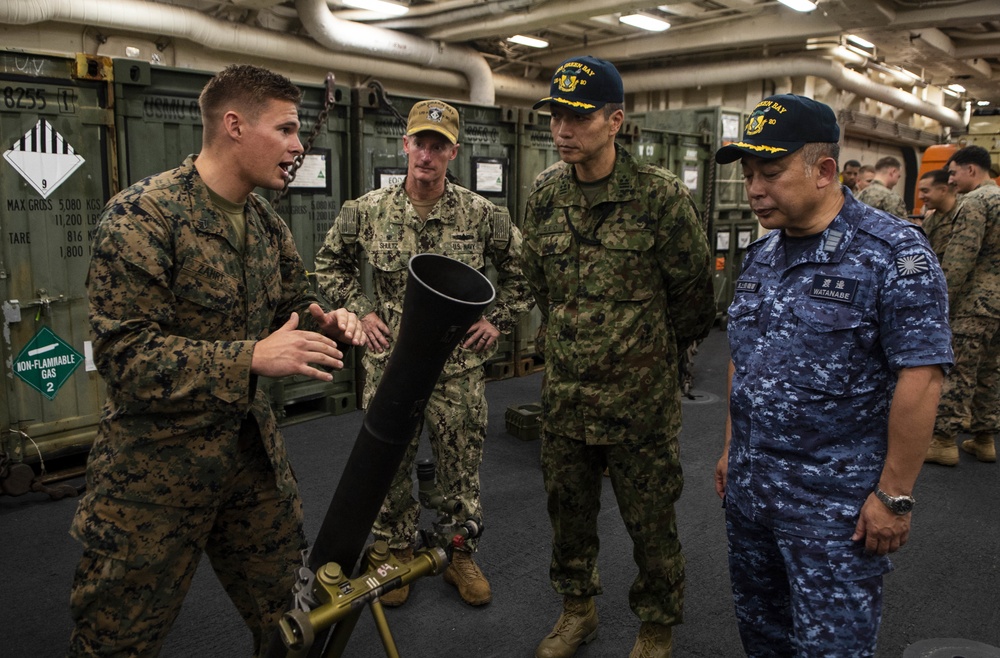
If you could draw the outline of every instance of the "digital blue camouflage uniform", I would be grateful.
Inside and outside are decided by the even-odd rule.
[[[936,436],[953,440],[959,432],[994,435],[1000,431],[1000,189],[993,180],[989,180],[961,197],[952,220],[929,233],[934,250],[938,254],[946,277],[951,304],[951,322],[956,364],[944,382],[934,432]]]
[[[575,180],[572,165],[557,163],[539,175],[528,200],[525,223],[525,273],[543,315],[540,344],[545,363],[542,458],[549,513],[554,531],[550,576],[555,590],[562,595],[591,596],[601,593],[597,564],[599,542],[597,528],[603,468],[607,467],[625,525],[632,539],[639,573],[630,590],[630,607],[641,620],[673,625],[682,622],[684,561],[677,535],[674,507],[683,485],[677,438],[681,422],[677,350],[706,335],[715,317],[707,240],[686,188],[673,173],[651,165],[642,165],[617,145],[616,162],[606,187],[589,204]]]
[[[846,193],[843,209],[817,240],[816,247],[787,265],[782,231],[771,232],[749,247],[729,310],[728,333],[734,367],[730,404],[732,427],[726,495],[731,577],[741,636],[748,656],[873,656],[880,614],[882,575],[891,569],[889,558],[865,554],[863,542],[850,541],[862,506],[878,482],[886,458],[889,410],[899,369],[937,364],[947,367],[952,359],[944,277],[922,232],[915,226],[868,207]]]
[[[270,403],[250,369],[254,344],[285,323],[294,310],[304,319],[299,328],[316,328],[306,307],[315,300],[288,227],[261,198],[251,194],[245,206],[245,244],[231,223],[215,206],[190,157],[178,168],[140,181],[108,202],[95,236],[88,286],[96,365],[107,386],[107,398],[87,466],[87,496],[81,501],[71,532],[85,547],[70,599],[76,626],[69,655],[154,656],[178,611],[203,551],[212,558],[213,568],[254,635],[255,648],[265,644],[288,602],[305,540],[297,487]]]
[[[342,305],[362,318],[374,310],[391,331],[390,348],[382,353],[366,350],[364,360],[366,375],[364,406],[369,403],[383,374],[400,326],[409,259],[420,252],[446,255],[484,272],[488,261],[497,269],[497,303],[484,316],[502,333],[510,332],[532,303],[520,268],[521,236],[505,209],[464,188],[447,181],[444,194],[423,222],[410,202],[403,184],[375,190],[354,201],[347,201],[316,258],[317,281],[322,292],[336,305]],[[424,422],[428,421],[430,442],[437,466],[437,480],[445,495],[461,499],[467,514],[482,518],[479,473],[487,424],[483,366],[497,352],[495,346],[479,353],[461,346],[449,357],[397,473],[373,530],[375,536],[388,540],[391,548],[403,548],[414,542],[421,507],[413,496],[412,467]],[[367,258],[373,272],[371,296],[363,291],[360,280],[362,258]],[[469,550],[475,550],[477,540],[468,541]]]
[[[899,218],[906,219],[908,215],[904,200],[895,192],[891,190],[878,180],[873,180],[870,185],[856,195],[857,200],[870,206],[877,209],[882,210]]]

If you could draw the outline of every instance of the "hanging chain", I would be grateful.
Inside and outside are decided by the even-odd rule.
[[[295,156],[293,163],[288,170],[288,176],[285,187],[275,196],[274,203],[280,202],[289,192],[291,183],[295,180],[296,174],[320,133],[324,129],[329,113],[335,104],[335,74],[329,71],[326,76],[325,85],[326,90],[324,104],[306,141],[302,152]]]

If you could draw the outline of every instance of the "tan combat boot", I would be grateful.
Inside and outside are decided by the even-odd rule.
[[[978,461],[985,462],[996,462],[996,450],[994,442],[994,438],[992,434],[981,433],[975,435],[973,439],[963,441],[961,445],[962,450],[975,456]]]
[[[381,604],[386,607],[398,607],[402,605],[407,601],[410,591],[410,585],[405,585],[384,594],[379,597]],[[405,564],[411,562],[413,558],[413,546],[401,549],[391,549],[391,553],[400,563]]]
[[[591,641],[596,638],[598,622],[595,604],[592,597],[584,597],[564,596],[563,611],[551,633],[539,643],[535,653],[535,658],[570,658],[574,656],[580,645]]]
[[[924,460],[925,463],[936,463],[947,466],[954,466],[959,462],[958,449],[953,439],[948,439],[935,435],[932,440]]]
[[[470,552],[455,550],[453,554],[451,563],[443,574],[445,582],[456,587],[462,599],[470,605],[477,606],[489,603],[492,599],[491,588],[484,575],[474,561]]]
[[[642,622],[635,644],[628,658],[672,658],[672,627],[652,622]]]

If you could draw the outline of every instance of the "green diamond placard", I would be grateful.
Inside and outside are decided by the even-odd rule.
[[[13,364],[15,374],[50,400],[54,399],[56,394],[66,381],[83,361],[83,356],[55,334],[47,327],[42,327],[22,350]]]

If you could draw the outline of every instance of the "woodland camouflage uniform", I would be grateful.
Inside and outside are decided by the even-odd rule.
[[[1000,431],[1000,189],[993,180],[989,180],[960,198],[960,207],[948,231],[934,230],[932,245],[939,258],[947,280],[955,357],[955,366],[944,381],[934,433],[939,437],[952,441],[959,432],[994,435]]]
[[[873,180],[871,184],[863,190],[857,194],[856,199],[874,208],[882,210],[902,219],[907,219],[908,215],[904,200],[898,194],[891,190],[878,180]]]
[[[287,604],[305,540],[297,486],[270,403],[250,368],[254,345],[299,312],[302,329],[314,328],[308,304],[316,302],[289,229],[264,200],[252,194],[245,205],[246,233],[243,244],[231,222],[215,209],[209,191],[189,158],[178,168],[140,181],[109,201],[96,232],[88,284],[96,366],[107,385],[107,398],[87,467],[87,494],[81,502],[71,531],[85,546],[71,596],[72,614],[96,624],[94,632],[74,632],[70,656],[100,654],[104,643],[114,637],[124,646],[117,655],[154,656],[179,609],[203,550],[210,556],[216,573],[254,634],[255,646],[264,645]]]

